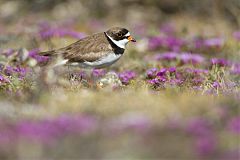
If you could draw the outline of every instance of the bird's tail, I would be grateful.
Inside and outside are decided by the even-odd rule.
[[[50,50],[52,51],[40,52],[38,54],[39,56],[44,57],[44,61],[41,61],[39,64],[41,67],[49,65],[51,62],[52,64],[52,60],[54,56],[55,54],[56,56],[56,51],[54,50]]]
[[[51,57],[54,55],[56,55],[56,50],[50,50],[52,51],[40,52],[39,54],[40,56],[44,56]]]
[[[50,50],[52,51],[40,52],[39,55],[46,57],[48,60],[44,63],[40,64],[40,66],[44,66],[55,67],[60,65],[64,65],[66,62],[66,60],[64,60],[61,53],[62,53],[61,50]]]

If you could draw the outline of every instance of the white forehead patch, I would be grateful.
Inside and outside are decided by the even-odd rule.
[[[130,32],[126,33],[128,34],[125,34],[125,36],[130,36]]]

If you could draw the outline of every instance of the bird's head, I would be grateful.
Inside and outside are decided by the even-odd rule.
[[[115,27],[111,28],[107,31],[105,33],[110,39],[113,43],[114,43],[119,47],[124,49],[128,42],[136,42],[136,40],[132,37],[130,33],[127,29],[119,27]]]

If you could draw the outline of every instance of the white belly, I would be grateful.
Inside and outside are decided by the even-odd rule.
[[[106,67],[111,65],[117,61],[119,60],[122,55],[123,54],[118,54],[113,53],[109,54],[107,56],[103,57],[100,59],[96,61],[92,62],[85,61],[85,62],[79,63],[75,63],[69,64],[73,66],[78,66],[86,68],[88,67],[89,68],[101,68]]]

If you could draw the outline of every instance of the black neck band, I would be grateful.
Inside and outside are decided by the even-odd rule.
[[[111,46],[112,47],[115,54],[123,54],[125,50],[126,49],[121,48],[114,43],[108,36],[104,31],[104,33]]]

